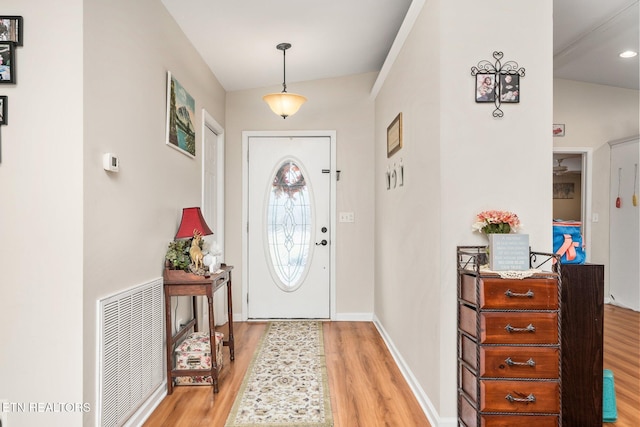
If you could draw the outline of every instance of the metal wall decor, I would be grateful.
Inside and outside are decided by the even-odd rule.
[[[487,60],[482,60],[475,66],[471,67],[471,75],[476,78],[475,93],[476,102],[481,103],[493,102],[496,107],[492,114],[494,118],[500,118],[504,116],[504,112],[500,108],[502,103],[519,103],[520,99],[520,77],[525,77],[525,68],[519,66],[517,62],[513,61],[501,62],[504,56],[503,52],[495,51],[493,53],[494,63]]]

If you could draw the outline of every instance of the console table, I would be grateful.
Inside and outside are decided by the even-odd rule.
[[[165,270],[164,277],[164,286],[166,325],[167,374],[167,395],[173,394],[173,378],[181,376],[212,376],[213,393],[218,393],[218,381],[219,365],[216,360],[214,311],[213,306],[213,294],[220,288],[227,284],[228,326],[228,337],[222,344],[229,347],[231,361],[235,359],[234,350],[232,296],[232,285],[231,274],[232,266],[222,264],[219,270],[208,276],[199,276],[180,271]],[[195,315],[197,302],[196,296],[206,296],[208,301],[209,327],[212,363],[210,369],[174,370],[174,347],[193,327],[194,331],[198,331],[198,323]],[[194,317],[184,325],[180,325],[180,329],[174,334],[172,333],[171,300],[173,296],[191,296],[193,308]]]

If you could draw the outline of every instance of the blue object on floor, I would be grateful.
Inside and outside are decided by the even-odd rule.
[[[608,369],[604,369],[603,374],[603,422],[607,423],[611,422],[615,422],[617,419],[617,414],[616,401],[613,372]]]

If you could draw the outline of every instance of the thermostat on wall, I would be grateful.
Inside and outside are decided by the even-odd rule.
[[[117,156],[115,154],[111,153],[105,153],[103,156],[103,168],[107,171],[118,172],[119,170],[119,160]]]

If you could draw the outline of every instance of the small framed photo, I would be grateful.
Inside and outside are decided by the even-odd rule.
[[[0,96],[0,125],[6,125],[7,123],[7,103],[8,97],[6,96]]]
[[[519,75],[515,74],[505,74],[500,76],[500,101],[503,103],[519,103],[520,98],[519,83]]]
[[[0,41],[0,83],[15,83],[15,42],[8,42]]]
[[[23,45],[23,16],[0,16],[0,41],[7,41],[14,42],[18,47]]]
[[[483,102],[494,102],[496,94],[496,75],[493,73],[478,73],[476,76],[476,81],[475,96],[476,102],[482,103]]]
[[[403,145],[402,132],[402,113],[400,112],[388,127],[387,130],[387,158],[391,157],[394,154],[401,149]]]
[[[553,124],[553,128],[552,132],[554,137],[564,137],[565,135],[565,125],[563,124]]]

